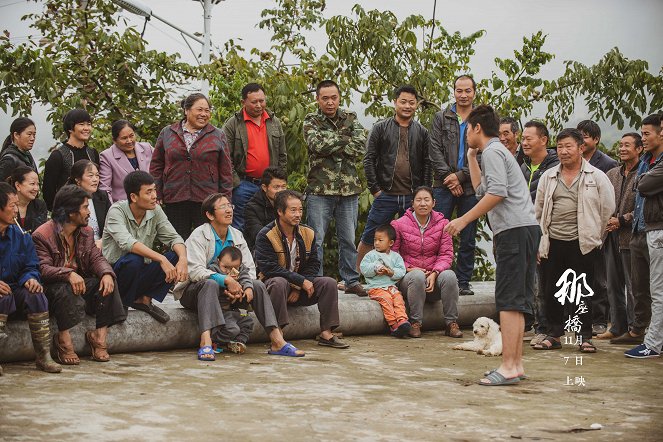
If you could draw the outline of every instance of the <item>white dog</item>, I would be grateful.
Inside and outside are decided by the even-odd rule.
[[[498,356],[502,354],[502,338],[499,325],[491,319],[486,317],[480,317],[473,323],[473,329],[474,339],[473,341],[454,346],[453,349],[460,350],[474,351],[487,356]]]

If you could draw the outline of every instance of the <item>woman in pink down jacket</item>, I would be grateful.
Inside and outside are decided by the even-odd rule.
[[[403,216],[391,223],[396,231],[396,241],[391,249],[401,254],[408,272],[399,283],[399,288],[409,306],[409,317],[412,324],[410,336],[420,338],[425,301],[435,301],[441,298],[446,326],[445,335],[460,339],[463,335],[457,323],[459,290],[455,273],[450,269],[454,255],[452,237],[443,231],[448,222],[441,213],[434,211],[435,201],[431,187],[421,186],[415,190],[412,206]]]

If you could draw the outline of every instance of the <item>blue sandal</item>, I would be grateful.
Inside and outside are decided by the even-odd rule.
[[[213,346],[204,346],[198,349],[198,360],[203,361],[215,361],[215,353],[212,347]]]
[[[294,357],[302,357],[306,354],[297,354],[298,349],[291,344],[287,342],[282,348],[276,351],[270,349],[267,353],[271,355],[283,356]]]

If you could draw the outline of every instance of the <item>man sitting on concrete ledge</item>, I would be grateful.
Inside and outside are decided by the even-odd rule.
[[[344,343],[339,337],[332,334],[332,330],[339,326],[338,293],[335,280],[329,277],[317,276],[320,264],[315,244],[315,232],[309,227],[300,225],[303,210],[301,193],[290,190],[285,190],[277,193],[274,204],[277,212],[277,219],[262,229],[257,235],[255,255],[258,270],[264,279],[276,313],[279,326],[283,329],[289,322],[287,306],[306,306],[318,304],[321,333],[317,344],[337,348],[349,348],[348,344]]]
[[[201,334],[199,356],[200,360],[215,360],[214,355],[211,351],[212,342],[221,343],[226,342],[228,349],[236,353],[243,353],[245,349],[245,342],[227,342],[239,334],[241,326],[234,313],[224,312],[222,306],[228,303],[228,299],[245,300],[250,303],[258,320],[263,326],[271,341],[270,354],[295,357],[304,356],[304,353],[285,341],[264,283],[256,279],[255,265],[246,241],[240,231],[231,226],[233,219],[233,206],[224,194],[217,193],[209,196],[202,202],[201,211],[208,222],[195,229],[186,241],[190,280],[175,287],[174,296],[185,308],[197,312],[199,328]],[[210,269],[210,263],[216,262],[222,251],[229,247],[236,247],[241,253],[241,262],[239,278]],[[248,272],[248,282],[241,284],[244,271]]]
[[[186,280],[188,275],[186,251],[183,239],[178,235],[162,209],[157,203],[157,196],[154,178],[145,171],[133,171],[126,176],[123,184],[128,199],[114,203],[108,211],[102,242],[103,255],[113,266],[123,304],[148,313],[158,321],[164,323],[170,320],[169,315],[152,303],[152,299],[162,302],[169,290],[175,283]],[[156,240],[172,250],[162,255],[153,249]]]
[[[6,332],[6,325],[9,315],[20,316],[26,313],[36,355],[36,364],[37,368],[46,372],[55,373],[61,372],[61,366],[52,360],[50,354],[50,337],[48,307],[48,302],[39,280],[38,260],[31,237],[23,231],[15,223],[18,212],[18,200],[17,191],[7,183],[0,183],[0,342],[9,337]],[[3,371],[0,367],[0,376]]]
[[[49,308],[58,323],[58,332],[53,339],[57,358],[62,365],[78,365],[80,360],[74,349],[69,329],[82,321],[85,312],[96,316],[96,329],[85,333],[86,340],[90,346],[93,361],[105,362],[110,360],[106,344],[108,327],[124,321],[127,317],[115,281],[115,274],[95,243],[93,230],[89,226],[91,196],[79,186],[68,185],[61,188],[54,197],[52,219],[38,228],[32,235],[40,262],[40,269],[46,288],[45,293],[49,303]]]

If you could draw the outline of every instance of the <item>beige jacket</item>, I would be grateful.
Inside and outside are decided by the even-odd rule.
[[[215,250],[215,236],[210,223],[205,223],[194,230],[186,241],[188,265],[188,280],[177,284],[173,291],[174,299],[179,300],[190,283],[208,279],[214,272],[207,268],[213,257]],[[229,225],[228,229],[234,245],[240,249],[242,256],[242,264],[248,268],[251,279],[256,279],[256,268],[252,256],[245,239],[240,231]]]
[[[615,198],[613,186],[605,174],[583,159],[578,190],[578,205],[577,214],[580,252],[584,255],[601,246],[606,235],[605,230],[607,224],[615,209]],[[553,194],[558,183],[560,164],[544,172],[540,179],[535,202],[535,213],[543,234],[539,247],[539,254],[541,258],[547,258],[550,244],[549,231],[553,207]]]

